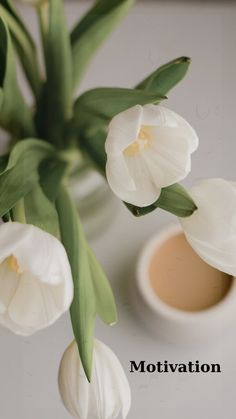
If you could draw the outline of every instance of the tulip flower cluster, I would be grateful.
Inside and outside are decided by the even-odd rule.
[[[93,55],[111,31],[133,4],[135,0],[99,0],[75,26],[71,32],[67,29],[63,0],[23,0],[35,8],[38,21],[43,70],[40,63],[38,49],[30,32],[11,0],[0,1],[0,127],[9,133],[12,140],[8,152],[0,158],[0,277],[0,324],[18,335],[30,335],[53,324],[62,314],[69,310],[75,339],[67,349],[62,359],[58,378],[61,397],[71,415],[79,419],[116,419],[119,415],[125,419],[129,412],[131,401],[129,384],[119,361],[108,347],[94,338],[94,326],[97,313],[108,326],[117,322],[116,306],[111,288],[104,272],[85,239],[77,208],[68,192],[69,178],[79,170],[81,160],[88,162],[106,177],[111,189],[134,215],[139,216],[160,208],[178,216],[189,243],[206,262],[231,275],[236,275],[236,260],[233,253],[236,243],[236,184],[222,179],[207,179],[188,192],[178,183],[186,177],[191,169],[191,156],[198,146],[198,136],[188,122],[176,113],[160,104],[170,90],[185,77],[190,64],[189,57],[180,57],[158,68],[133,88],[96,88],[85,92],[75,99],[77,88]],[[17,77],[16,54],[32,94],[33,106],[29,106],[22,93]]]

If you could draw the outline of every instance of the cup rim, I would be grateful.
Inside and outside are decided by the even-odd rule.
[[[206,309],[195,311],[187,311],[170,306],[159,297],[152,288],[148,271],[149,269],[150,263],[154,250],[172,236],[180,232],[184,232],[180,224],[173,223],[164,227],[150,238],[145,244],[141,250],[136,267],[136,283],[139,291],[143,298],[145,303],[158,315],[169,319],[175,322],[188,323],[195,323],[217,317],[221,318],[222,315],[226,314],[230,308],[235,309],[236,303],[236,281],[234,276],[230,287],[226,295],[220,301]]]

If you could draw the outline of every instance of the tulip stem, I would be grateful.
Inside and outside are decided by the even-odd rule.
[[[12,209],[13,219],[15,221],[17,221],[23,224],[25,224],[27,223],[26,219],[25,208],[24,202],[24,198],[21,198],[16,204],[14,208]]]
[[[44,55],[45,57],[46,51],[46,38],[47,30],[48,22],[47,24],[48,18],[48,2],[41,4],[37,7],[37,10],[39,25],[41,36],[42,43]]]

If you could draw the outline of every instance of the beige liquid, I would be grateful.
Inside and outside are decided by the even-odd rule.
[[[155,252],[150,265],[150,278],[151,284],[156,294],[166,303],[176,308],[189,311],[196,311],[208,308],[220,301],[227,293],[232,283],[233,278],[226,274],[221,272],[205,263],[194,251],[188,243],[183,233],[179,233],[166,240]]]

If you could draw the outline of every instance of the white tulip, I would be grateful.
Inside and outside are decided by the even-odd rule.
[[[141,106],[137,105],[115,116],[110,123],[105,146],[107,157],[106,173],[108,182],[114,193],[121,199],[127,202],[141,207],[150,205],[157,200],[161,192],[161,188],[171,185],[185,178],[190,171],[191,167],[191,154],[198,146],[198,138],[194,129],[190,126],[188,122],[174,112],[162,106],[150,105]]]
[[[66,252],[61,242],[51,235],[32,225],[23,224],[16,222],[8,222],[0,226],[0,324],[1,324],[17,334],[25,335],[29,335],[40,329],[47,327],[53,323],[69,308],[73,298],[73,285],[71,271]]]
[[[230,275],[236,276],[236,183],[231,182],[221,179],[208,179],[202,181],[198,186],[194,187],[190,190],[190,194],[198,208],[190,217],[180,219],[182,226],[187,239],[191,246],[202,259],[212,266]]]
[[[94,345],[93,364],[91,382],[87,381],[80,359],[77,345],[74,340],[65,352],[62,359],[59,371],[59,388],[61,396],[65,406],[72,416],[78,419],[114,419],[121,415],[122,419],[125,419],[129,411],[131,402],[130,388],[128,382],[121,365],[115,354],[106,345],[96,339]]]

